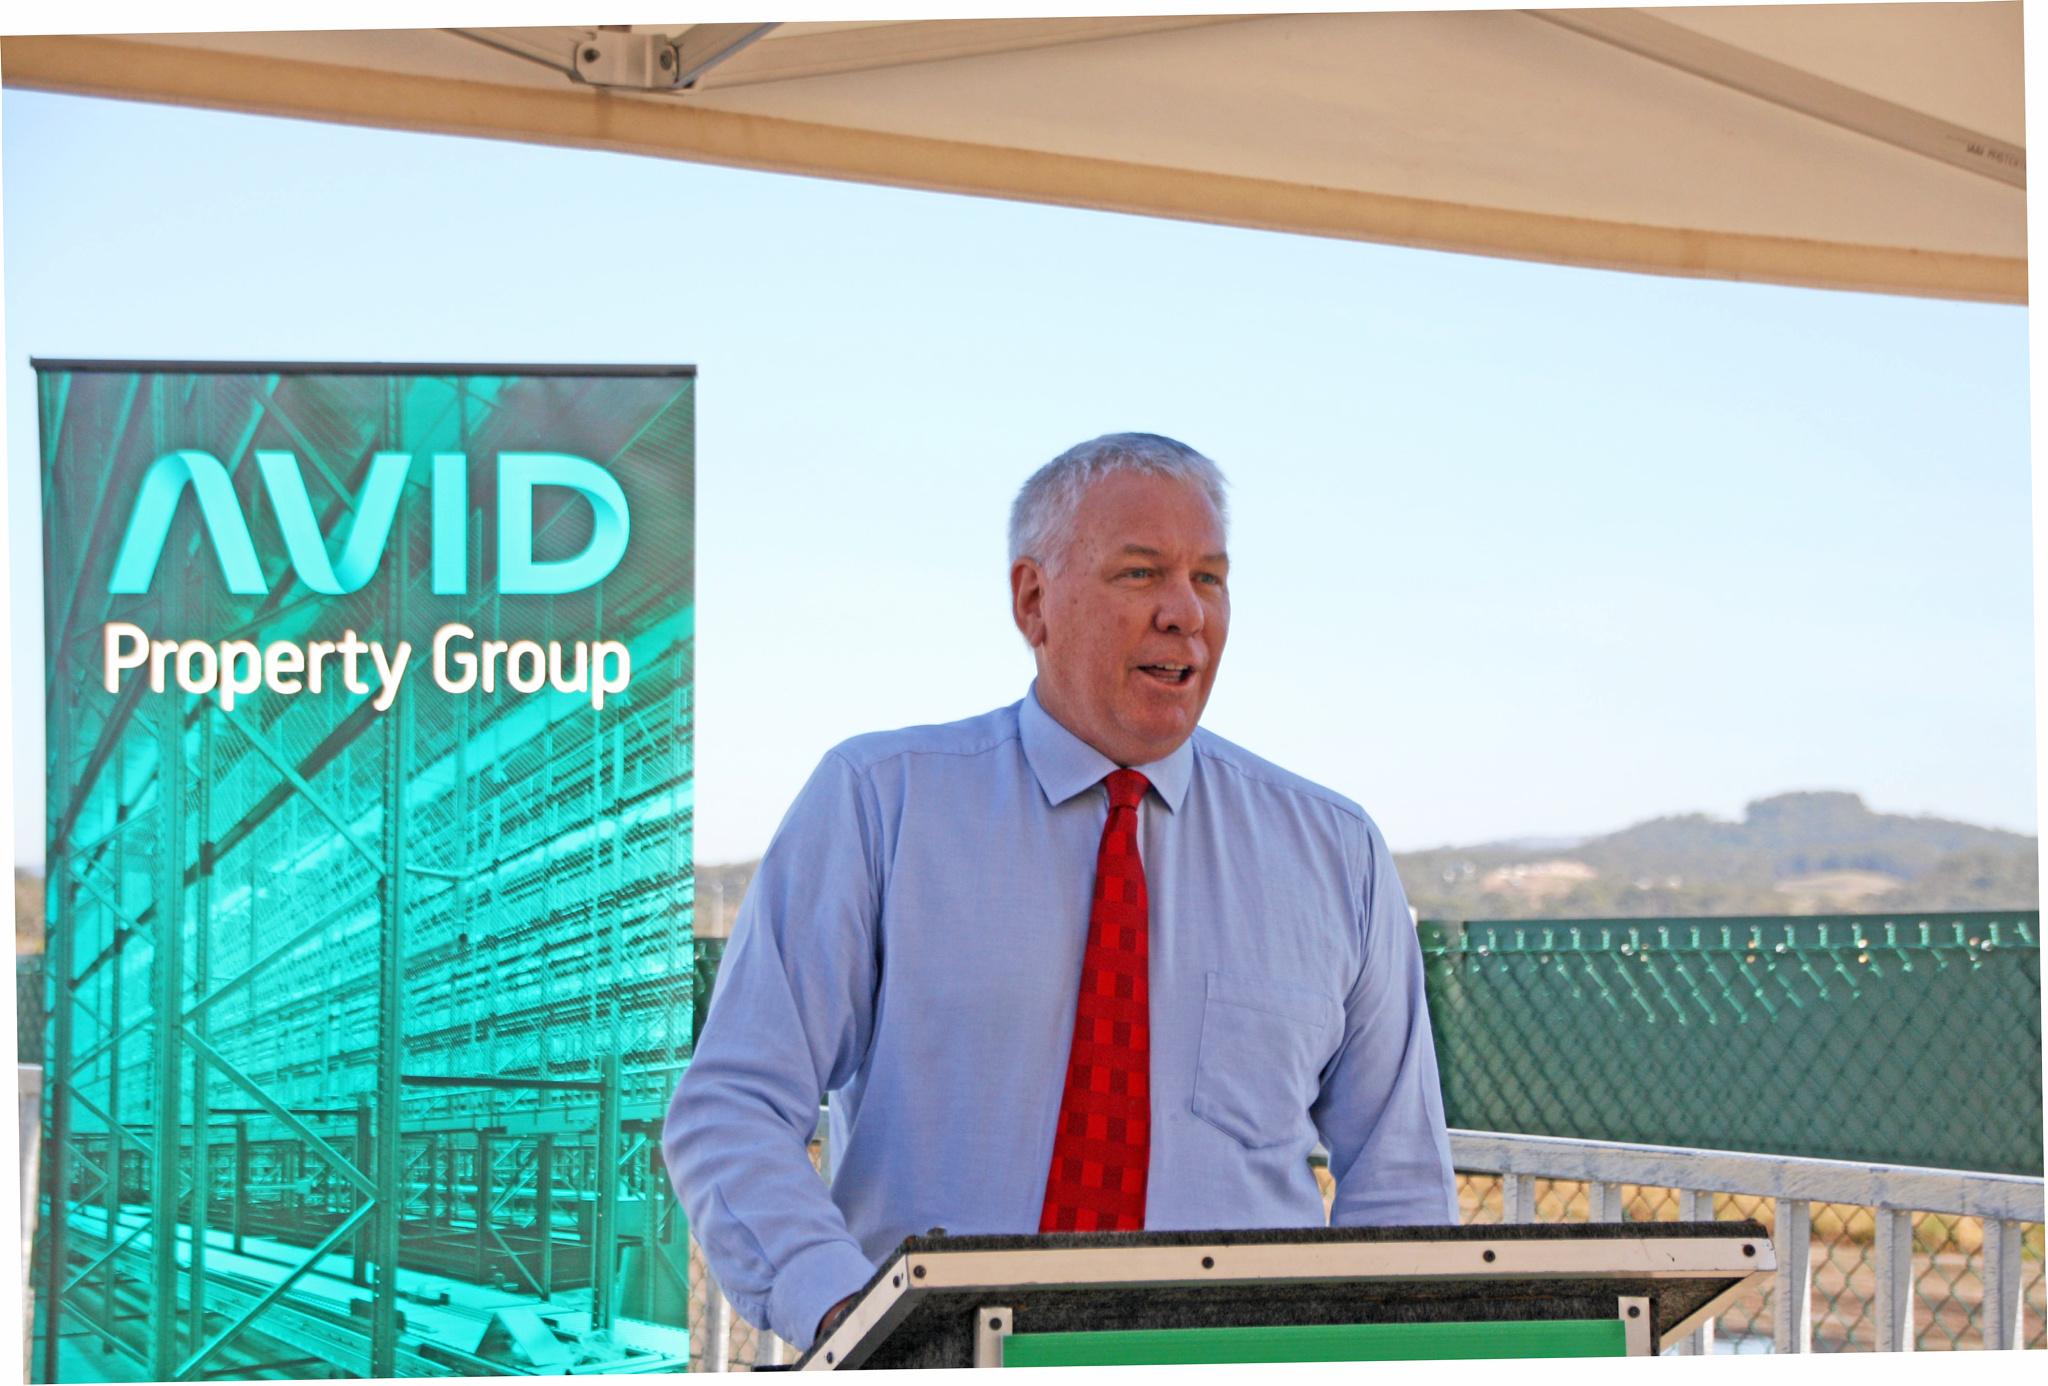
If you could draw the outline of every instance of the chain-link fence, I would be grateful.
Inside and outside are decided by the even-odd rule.
[[[16,961],[17,1005],[17,1059],[20,1064],[42,1064],[45,1056],[44,957],[40,954],[20,953]]]
[[[2015,912],[1909,916],[1435,923],[1422,924],[1431,1013],[1449,1123],[1462,1128],[2034,1175],[2043,1170],[2039,914]]]
[[[1422,925],[1433,1022],[1450,1125],[1469,1129],[2036,1175],[2043,1169],[2039,914],[2025,912],[1807,918],[1431,923]],[[1812,1205],[1813,1347],[1822,1351],[1875,1347],[1875,1218],[1869,1208]],[[1916,1342],[1924,1349],[1981,1345],[1982,1221],[1923,1212],[1914,1218]],[[1769,1345],[1775,1326],[1769,1292],[1754,1292],[1722,1318],[1723,1340],[1745,1351]],[[2022,1240],[2022,1269],[2033,1345],[2042,1345],[2042,1229],[2034,1224]],[[1538,1179],[1536,1217],[1550,1222],[1585,1218],[1586,1185]],[[1503,1203],[1498,1176],[1463,1176],[1466,1220],[1499,1220]],[[1624,1188],[1628,1217],[1678,1217],[1678,1191]],[[1715,1216],[1774,1222],[1772,1199],[1720,1195]]]
[[[1811,1341],[1814,1352],[1875,1351],[1877,1343],[1876,1219],[1871,1208],[1829,1203],[1811,1204]],[[1914,1344],[1920,1350],[1976,1349],[1983,1347],[1984,1276],[1982,1219],[1921,1212],[1913,1217]],[[1719,1352],[1770,1352],[1776,1328],[1774,1283],[1745,1292],[1720,1318],[1715,1332]],[[2026,1224],[2020,1252],[2026,1347],[2048,1348],[2048,1284],[2044,1284],[2042,1224]],[[1534,1220],[1559,1223],[1587,1221],[1592,1189],[1583,1181],[1536,1179]],[[1502,1175],[1466,1172],[1458,1177],[1462,1221],[1469,1223],[1503,1222],[1505,1201]],[[1678,1189],[1625,1184],[1620,1187],[1621,1214],[1627,1221],[1672,1221],[1682,1216]],[[1773,1198],[1722,1193],[1714,1198],[1713,1217],[1723,1220],[1756,1220],[1777,1240]],[[1775,1248],[1781,1261],[1793,1251],[1780,1243]]]

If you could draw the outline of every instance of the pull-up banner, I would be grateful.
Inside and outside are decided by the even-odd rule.
[[[693,369],[39,361],[47,624],[51,1125],[41,1249],[51,1284],[86,1283],[43,1309],[59,1334],[79,1334],[65,1317],[140,1299],[147,1310],[95,1324],[157,1377],[224,1374],[309,1350],[305,1303],[338,1295],[362,1333],[334,1340],[306,1375],[532,1371],[503,1333],[457,1342],[409,1325],[398,1287],[408,1274],[587,1304],[594,1333],[627,1316],[644,1327],[615,1362],[578,1356],[578,1370],[682,1369],[687,1235],[658,1165],[620,1153],[664,1105],[691,1038]],[[295,1288],[216,1344],[248,1286],[318,1254]],[[629,1202],[640,1260],[617,1254]],[[201,1333],[189,1306],[213,1302]]]

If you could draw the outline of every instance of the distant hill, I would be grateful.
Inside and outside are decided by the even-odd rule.
[[[1831,791],[1782,794],[1750,803],[1739,822],[1697,814],[1663,817],[1571,844],[1503,843],[1396,854],[1412,904],[1426,918],[1516,918],[2021,909],[2039,908],[2037,841],[2031,836],[1943,819],[1874,813],[1856,793]]]
[[[1942,819],[1873,813],[1854,792],[1790,792],[1754,801],[1736,823],[1693,814],[1654,819],[1606,835],[1588,838],[1527,837],[1505,842],[1395,854],[1410,901],[1424,919],[1657,917],[2039,908],[2037,841],[2031,836]],[[727,933],[757,862],[700,866],[698,898],[706,932]]]

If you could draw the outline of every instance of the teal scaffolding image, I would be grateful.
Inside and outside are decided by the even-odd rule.
[[[675,1370],[687,1362],[688,1236],[659,1159],[656,1131],[693,1034],[692,736],[694,373],[689,367],[374,366],[40,361],[49,809],[44,1123],[33,1276],[32,1378],[46,1382]]]

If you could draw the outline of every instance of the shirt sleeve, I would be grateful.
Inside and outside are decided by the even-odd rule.
[[[1322,1075],[1322,1088],[1311,1113],[1324,1142],[1336,1188],[1331,1215],[1332,1226],[1456,1224],[1460,1218],[1438,1073],[1427,1011],[1420,944],[1391,855],[1376,826],[1367,821],[1363,876],[1363,963],[1345,998],[1343,1042]]]
[[[807,1155],[823,1095],[850,1080],[868,1049],[874,1007],[880,886],[878,817],[863,778],[838,752],[827,755],[786,816],[748,888],[691,1063],[678,1085],[662,1133],[667,1167],[710,1268],[732,1304],[749,1322],[771,1330],[800,1350],[810,1347],[819,1319],[833,1304],[863,1288],[874,1270]]]

